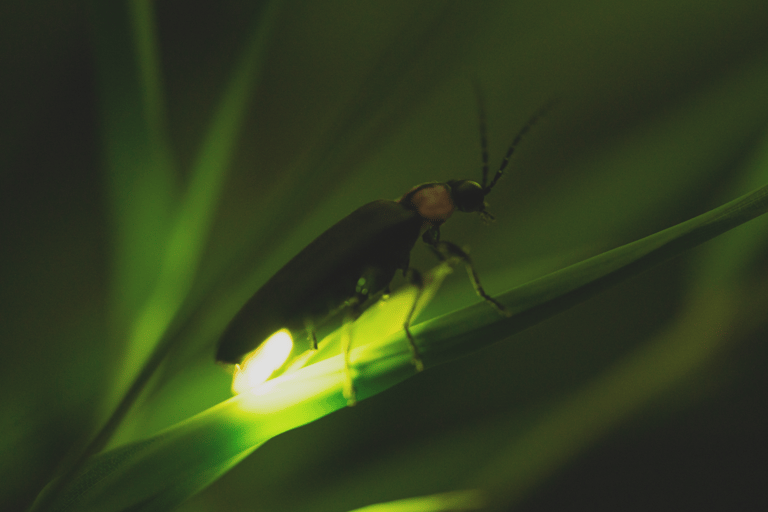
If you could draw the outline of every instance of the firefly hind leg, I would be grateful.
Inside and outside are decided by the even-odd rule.
[[[350,356],[353,325],[360,313],[361,297],[356,297],[345,303],[345,319],[342,328],[342,352],[344,356],[344,372],[343,393],[348,406],[354,406],[356,402],[356,391],[352,375]],[[409,282],[417,286],[417,292],[403,325],[412,353],[412,362],[418,372],[423,371],[424,366],[413,336],[410,331],[409,327],[423,289],[423,281],[420,273],[414,269],[409,269],[406,276]]]
[[[360,302],[358,298],[352,298],[345,306],[345,317],[341,335],[341,348],[344,359],[343,372],[343,396],[346,398],[348,406],[353,406],[357,403],[356,396],[356,391],[353,380],[352,374],[350,357],[353,323],[359,315],[359,308]]]
[[[433,249],[440,259],[445,260],[452,258],[456,258],[464,262],[471,282],[477,294],[491,306],[504,316],[510,316],[512,313],[508,311],[505,306],[486,293],[481,284],[468,253],[455,244],[445,241],[439,241],[429,246]]]

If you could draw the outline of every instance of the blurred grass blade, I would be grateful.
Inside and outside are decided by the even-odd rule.
[[[508,510],[532,489],[546,481],[552,474],[613,429],[653,403],[675,394],[673,390],[717,360],[732,328],[733,313],[739,309],[739,297],[731,289],[705,290],[703,295],[694,297],[672,324],[588,383],[540,415],[529,428],[515,436],[506,436],[500,441],[495,455],[475,480],[489,491],[489,500],[495,505],[490,510]],[[519,424],[518,417],[507,420],[509,424]]]
[[[234,147],[234,141],[242,123],[250,94],[259,76],[267,42],[277,14],[277,2],[271,2],[260,14],[251,32],[249,42],[235,70],[218,108],[194,169],[189,187],[180,202],[164,254],[157,264],[161,269],[158,278],[146,282],[156,282],[152,292],[136,315],[128,342],[128,352],[124,358],[120,382],[132,382],[113,414],[86,450],[85,457],[95,453],[103,448],[156,368],[162,361],[169,346],[167,337],[164,344],[158,346],[174,316],[182,305],[191,287],[210,227],[221,187]],[[148,17],[150,8],[134,11]]]
[[[702,253],[695,266],[697,285],[699,289],[705,290],[722,286],[726,283],[741,282],[761,259],[767,248],[768,218],[764,218],[726,234],[721,243],[714,244]],[[755,151],[751,155],[733,188],[748,190],[768,181],[768,130],[762,136]]]
[[[139,511],[164,509],[212,482],[259,445],[278,434],[313,421],[347,405],[342,393],[343,356],[336,355],[269,381],[252,393],[244,393],[160,433],[152,438],[104,453],[92,459],[78,476],[43,510],[98,510],[104,512],[129,509]],[[415,326],[413,331],[425,361],[429,365],[475,351],[579,302],[607,287],[768,211],[768,186],[686,222],[549,275],[512,290],[499,297],[514,313],[505,319],[482,303]],[[362,399],[385,390],[415,373],[407,343],[400,332],[388,336],[388,330],[376,327],[368,330],[384,337],[379,339],[356,339],[352,355],[358,398]],[[393,325],[400,323],[403,308],[397,297],[413,292],[407,288],[366,311],[354,325],[355,333],[388,317]],[[439,286],[439,278],[429,282],[431,287]]]
[[[476,490],[464,490],[417,497],[372,505],[357,509],[351,512],[458,512],[483,509],[486,500],[483,492]]]
[[[116,306],[115,333],[127,333],[126,353],[115,375],[112,401],[122,395],[119,404],[105,425],[85,449],[49,488],[45,499],[56,499],[58,488],[65,487],[87,458],[102,449],[164,356],[168,344],[158,345],[189,292],[206,242],[221,189],[254,85],[257,81],[276,16],[278,2],[270,2],[259,14],[245,49],[223,96],[194,167],[189,186],[181,198],[177,199],[173,184],[175,172],[167,136],[152,6],[148,0],[114,3],[94,2],[92,18],[98,58],[100,86],[103,106],[105,149],[116,228],[114,301]],[[44,501],[38,500],[38,507],[45,507]]]
[[[194,164],[189,185],[181,199],[164,254],[160,263],[161,271],[157,283],[134,323],[129,344],[136,352],[128,355],[127,368],[138,368],[152,348],[161,340],[174,317],[184,302],[192,286],[210,229],[220,194],[252,93],[259,79],[267,48],[277,14],[279,2],[269,2],[259,14],[248,41],[219,104]]]
[[[108,199],[112,210],[113,234],[113,268],[112,297],[114,332],[119,336],[126,331],[146,298],[147,290],[156,282],[176,200],[176,171],[167,133],[156,41],[154,36],[152,11],[147,1],[124,2],[92,2],[92,24],[100,100],[104,159],[107,172]]]

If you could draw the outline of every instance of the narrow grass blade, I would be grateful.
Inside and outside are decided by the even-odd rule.
[[[477,490],[464,490],[406,499],[371,505],[357,509],[351,512],[458,512],[483,509],[486,501],[484,494]]]
[[[255,391],[239,395],[153,437],[97,456],[84,469],[44,510],[161,510],[208,485],[259,445],[278,434],[313,421],[347,405],[342,393],[343,356],[336,355],[269,381]],[[766,212],[768,208],[768,186],[691,220],[554,273],[512,290],[498,297],[513,311],[512,317],[502,317],[484,303],[414,326],[413,331],[428,366],[474,351],[557,313],[632,275]],[[355,382],[360,399],[383,391],[414,374],[410,353],[402,333],[390,335],[383,329],[383,339],[367,340],[353,351],[351,359],[357,374]],[[374,315],[392,316],[385,303],[381,308],[372,308],[371,318],[360,317],[358,323],[375,323]],[[394,308],[403,309],[396,299],[390,303]]]
[[[163,258],[160,264],[160,274],[156,286],[139,313],[133,327],[130,344],[135,345],[142,343],[151,348],[160,341],[191,289],[203,250],[209,234],[215,210],[252,92],[259,78],[266,51],[266,46],[277,15],[279,2],[270,2],[260,14],[253,28],[248,42],[220,102],[193,168],[190,182],[180,201]],[[141,361],[141,354],[134,359]]]
[[[152,13],[147,2],[93,2],[92,7],[92,24],[101,110],[103,155],[106,172],[107,196],[111,210],[113,228],[113,313],[114,331],[118,333],[125,331],[146,298],[147,284],[157,280],[164,247],[161,241],[167,238],[176,201],[176,169],[165,124],[165,112]]]
[[[189,186],[177,199],[174,183],[175,171],[167,135],[152,5],[145,0],[104,5],[94,2],[93,21],[98,50],[105,131],[106,160],[110,171],[111,195],[117,227],[115,275],[116,332],[125,333],[126,351],[115,379],[114,400],[123,395],[110,418],[84,450],[49,487],[45,500],[52,499],[89,457],[103,448],[165,355],[169,345],[166,331],[188,295],[206,242],[221,189],[251,93],[258,79],[279,2],[269,2],[257,19],[245,49],[224,94],[194,168]]]
[[[411,330],[418,341],[426,366],[438,364],[499,341],[588,299],[603,290],[723,233],[768,211],[768,185],[706,213],[632,243],[622,246],[515,288],[497,297],[513,314],[508,318],[499,318],[497,313],[481,303],[417,325]]]

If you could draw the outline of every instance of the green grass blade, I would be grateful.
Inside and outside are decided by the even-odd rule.
[[[768,185],[706,213],[637,241],[612,250],[520,286],[496,297],[513,313],[509,318],[501,318],[483,303],[414,326],[413,332],[424,355],[425,364],[429,366],[449,360],[498,341],[546,319],[591,297],[603,290],[723,233],[768,211]]]
[[[254,449],[276,435],[310,422],[345,406],[346,401],[342,394],[343,357],[338,354],[267,382],[255,393],[243,393],[151,438],[107,452],[93,459],[79,476],[45,510],[159,510],[171,506],[212,482]],[[624,279],[768,211],[768,186],[688,221],[549,275],[507,292],[498,298],[514,311],[511,317],[503,318],[482,303],[421,324],[412,328],[427,366],[472,352],[559,312]],[[410,353],[402,334],[387,335],[386,330],[374,327],[384,337],[352,350],[358,399],[383,391],[414,374]],[[391,318],[394,310],[404,310],[395,293],[392,300],[370,309],[354,324],[356,330],[376,323],[375,317]],[[395,326],[401,319],[390,320]],[[439,279],[429,286],[439,286]]]
[[[93,458],[78,477],[42,509],[47,511],[90,510],[105,512],[123,510],[166,510],[211,483],[259,445],[280,433],[307,423],[345,406],[346,402],[341,393],[341,360],[338,356],[293,374],[290,379],[271,380],[273,389],[266,395],[241,394],[163,432],[154,437],[112,450]],[[39,500],[46,500],[43,494]]]
[[[768,218],[764,218],[728,233],[720,243],[714,244],[699,257],[695,267],[698,288],[703,290],[719,287],[729,283],[743,281],[768,247],[766,241],[768,233]],[[766,132],[745,165],[745,171],[740,176],[735,186],[740,190],[750,190],[768,181],[768,132]]]
[[[113,232],[113,312],[114,332],[125,332],[146,298],[148,287],[157,280],[162,255],[176,201],[176,186],[175,165],[165,124],[165,113],[152,14],[147,2],[93,2],[92,7],[92,23],[101,109],[103,148],[108,190],[107,195],[112,212]]]
[[[464,490],[417,497],[376,504],[356,509],[351,512],[455,512],[484,509],[486,499],[482,491],[472,490]]]
[[[158,345],[189,292],[209,233],[218,198],[253,89],[258,79],[279,2],[272,2],[261,12],[218,108],[193,170],[189,186],[178,200],[173,186],[174,168],[167,136],[152,4],[145,0],[106,5],[94,3],[93,22],[98,51],[103,108],[106,155],[117,234],[115,274],[116,332],[126,334],[126,351],[116,374],[112,400],[123,395],[110,418],[81,454],[50,487],[46,499],[54,499],[59,487],[67,487],[67,481],[86,459],[103,448],[163,358],[169,344]]]
[[[131,2],[92,2],[91,7],[91,24],[95,50],[97,75],[100,98],[101,130],[108,199],[111,209],[113,227],[112,310],[112,331],[116,338],[115,345],[123,347],[126,333],[146,298],[147,288],[157,281],[164,246],[162,241],[167,237],[176,200],[176,166],[169,141],[157,42],[155,35],[153,10],[148,0]],[[102,441],[106,436],[97,435],[92,442],[60,469],[62,476],[57,481],[59,485],[67,481],[89,456],[101,449]],[[125,389],[125,379],[121,372],[125,366],[120,366],[108,386],[107,403],[110,409]],[[124,348],[129,354],[134,347],[128,345]],[[123,353],[116,361],[124,362]]]
[[[249,99],[262,67],[266,47],[277,13],[278,2],[271,2],[260,15],[252,30],[250,39],[223,96],[194,168],[189,186],[180,201],[164,253],[156,265],[161,270],[155,280],[154,288],[136,314],[128,339],[128,353],[124,356],[122,381],[131,382],[115,411],[90,445],[87,453],[94,453],[103,448],[155,370],[164,358],[170,343],[160,344],[171,322],[188,295],[208,236],[220,191]],[[151,13],[149,6],[141,3],[144,7],[135,7],[133,12],[140,21],[136,23],[139,33],[150,33],[148,19]],[[137,52],[142,55],[152,55],[152,51],[139,43]]]

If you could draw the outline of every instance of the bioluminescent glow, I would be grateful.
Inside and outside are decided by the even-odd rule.
[[[233,378],[232,390],[236,395],[257,387],[263,383],[278,369],[285,363],[293,347],[293,339],[288,329],[282,329],[273,334],[254,351],[246,357],[242,363],[236,366]]]

